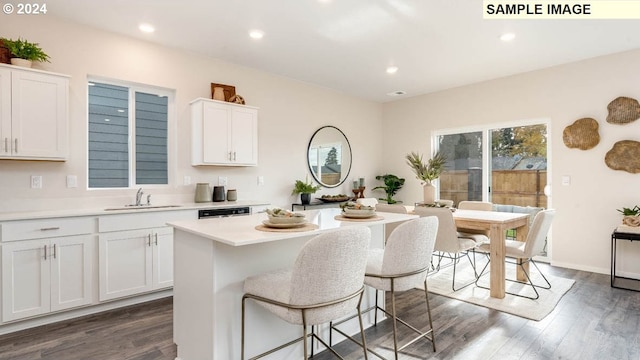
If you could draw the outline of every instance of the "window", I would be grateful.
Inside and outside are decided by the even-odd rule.
[[[544,190],[547,183],[547,124],[538,121],[516,123],[505,126],[489,126],[478,129],[472,129],[441,131],[435,134],[436,147],[447,156],[447,164],[439,180],[440,198],[453,200],[455,205],[464,200],[482,200],[500,204],[541,207],[547,207],[547,197]]]
[[[90,81],[88,85],[88,122],[88,178],[89,188],[125,188],[153,184],[168,185],[168,137],[169,107],[173,102],[173,92],[150,87],[134,86],[96,81]]]

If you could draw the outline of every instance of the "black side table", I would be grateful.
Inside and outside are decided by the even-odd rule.
[[[611,287],[635,291],[640,291],[640,279],[629,278],[627,277],[616,276],[617,240],[626,240],[631,242],[636,241],[640,241],[640,233],[625,233],[614,231],[611,236]]]
[[[291,209],[294,211],[296,207],[302,207],[303,210],[307,210],[308,208],[321,207],[338,207],[342,204],[346,202],[347,201],[339,202],[327,202],[315,201],[308,204],[296,203],[292,203]]]

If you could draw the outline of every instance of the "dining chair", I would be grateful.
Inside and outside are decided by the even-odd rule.
[[[437,262],[433,267],[437,271],[449,264],[442,265],[442,259],[450,259],[453,267],[452,288],[453,292],[459,290],[474,283],[476,279],[456,289],[456,266],[463,257],[467,258],[473,269],[475,278],[477,274],[475,267],[475,254],[473,251],[479,243],[488,242],[488,238],[483,235],[476,235],[478,242],[470,237],[458,234],[456,228],[451,209],[446,208],[426,207],[418,206],[414,209],[414,213],[422,217],[433,216],[437,217],[439,222],[438,231],[435,243],[434,250],[437,251]],[[469,255],[470,251],[473,258]]]
[[[376,289],[375,304],[363,312],[374,310],[374,324],[377,325],[378,310],[391,317],[393,324],[394,354],[398,360],[398,352],[422,338],[431,341],[434,353],[436,349],[434,332],[428,296],[427,277],[438,228],[438,217],[430,216],[407,221],[396,227],[387,241],[384,249],[373,249],[369,251],[364,282],[368,286]],[[396,309],[396,293],[413,289],[419,285],[424,285],[424,290],[429,329],[422,331],[397,316]],[[398,340],[397,321],[406,326],[419,335],[407,342],[402,347],[398,347]],[[390,311],[378,305],[378,295],[380,291],[391,293],[391,307]],[[332,324],[331,329],[356,342],[358,342],[336,327],[343,321]],[[367,350],[380,358],[385,359],[381,355],[372,350]]]
[[[474,210],[485,211],[492,211],[493,209],[493,203],[489,202],[480,201],[476,201],[464,200],[466,201],[461,201],[458,205],[458,209]]]
[[[403,205],[397,204],[377,203],[375,207],[376,212],[383,212],[396,213],[407,214],[408,212],[407,208]],[[388,239],[390,235],[396,227],[403,222],[395,222],[391,223],[385,224],[385,239]]]
[[[534,296],[528,296],[506,291],[505,292],[510,294],[535,300],[539,298],[539,294],[536,288],[551,289],[551,284],[540,270],[533,258],[543,253],[546,239],[553,219],[555,215],[555,210],[550,209],[541,211],[537,213],[530,228],[525,241],[507,240],[505,244],[506,250],[506,257],[514,260],[510,261],[521,268],[527,280],[526,282],[510,279],[505,279],[511,281],[526,284],[531,286],[535,294]],[[537,285],[532,282],[530,274],[523,265],[529,262],[534,265],[537,270],[547,285]],[[484,274],[490,263],[489,248],[489,244],[483,244],[478,247],[478,251],[485,253],[489,260],[476,279],[476,286],[488,289],[488,287],[479,284],[480,277]]]
[[[360,308],[364,289],[364,277],[371,234],[370,228],[362,226],[352,226],[315,236],[304,245],[290,270],[275,271],[248,277],[244,283],[244,294],[242,300],[241,360],[245,360],[245,303],[250,299],[278,317],[292,324],[302,325],[302,337],[250,358],[257,359],[273,353],[303,340],[304,360],[308,358],[308,338],[317,340],[338,357],[343,358],[313,331],[314,325],[326,323],[348,315],[356,309],[359,322],[364,358],[367,359],[366,344]],[[311,333],[308,333],[308,326],[312,326]]]
[[[466,201],[461,201],[458,205],[458,209],[463,210],[493,211],[493,203],[492,202],[464,200]],[[490,230],[481,230],[461,228],[458,231],[460,236],[464,236],[470,234],[480,234],[485,236],[489,239]],[[476,238],[475,240],[478,242]]]

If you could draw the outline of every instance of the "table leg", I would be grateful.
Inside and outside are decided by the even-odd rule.
[[[498,224],[491,224],[490,229],[490,239],[493,239],[490,243],[490,256],[491,260],[490,265],[490,296],[496,298],[505,298],[505,251],[506,229]]]

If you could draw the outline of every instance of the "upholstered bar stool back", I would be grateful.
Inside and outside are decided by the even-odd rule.
[[[313,333],[307,335],[307,326],[326,323],[351,314],[356,308],[360,316],[360,305],[364,289],[363,282],[371,233],[369,227],[359,226],[352,226],[315,236],[304,245],[291,269],[276,271],[249,277],[245,280],[242,307],[242,359],[244,359],[245,329],[245,300],[251,299],[283,320],[303,327],[302,337],[254,357],[259,358],[302,340],[304,344],[304,355],[303,359],[307,359],[307,337],[311,336],[317,339],[333,352],[327,344]],[[361,317],[359,317],[363,345],[366,349]]]
[[[403,205],[397,204],[393,204],[379,203],[375,205],[376,212],[384,212],[397,213],[406,214],[408,213],[407,208]],[[395,223],[391,223],[385,224],[385,240],[389,238],[390,235],[396,227],[400,225],[403,222],[397,222]]]
[[[421,338],[430,339],[435,352],[435,341],[428,297],[426,276],[430,266],[431,257],[438,231],[438,219],[432,216],[415,219],[403,223],[397,227],[390,236],[384,249],[370,249],[365,280],[365,284],[378,290],[391,291],[391,312],[378,306],[378,297],[376,291],[375,317],[377,323],[377,311],[382,311],[391,317],[393,322],[394,350],[395,358],[398,359],[398,352],[408,345]],[[407,322],[397,317],[395,306],[395,293],[412,289],[420,285],[424,286],[427,313],[428,313],[430,328],[425,332],[418,330]],[[402,347],[398,348],[397,331],[396,321],[398,321],[405,325],[419,335],[410,341]]]

